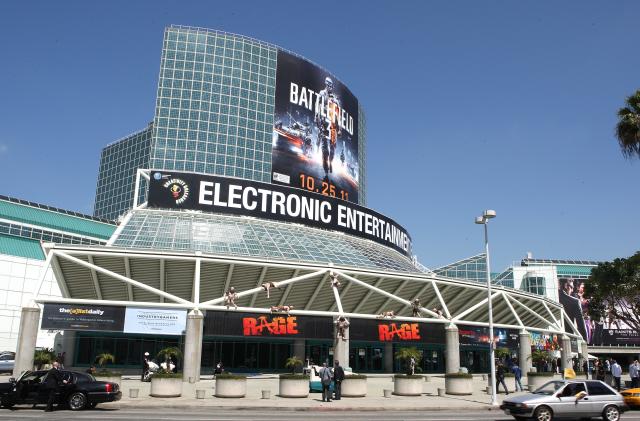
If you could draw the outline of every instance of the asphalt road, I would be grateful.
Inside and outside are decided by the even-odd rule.
[[[158,410],[98,409],[88,411],[74,412],[63,410],[45,414],[42,406],[39,410],[28,407],[21,407],[13,410],[0,409],[0,420],[66,420],[70,419],[79,420],[106,420],[167,421],[171,420],[216,421],[284,421],[345,420],[398,421],[402,420],[413,421],[421,420],[440,421],[480,421],[484,420],[501,421],[514,420],[499,411],[434,411],[430,412],[410,411],[344,411],[326,410],[304,411],[299,412],[278,410],[274,411],[256,410],[224,410],[206,409],[180,410],[159,408]],[[640,421],[640,411],[634,411],[623,414],[621,420]]]

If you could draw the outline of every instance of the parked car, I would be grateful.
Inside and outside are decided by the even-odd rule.
[[[55,403],[68,406],[70,410],[79,410],[87,408],[94,408],[98,403],[117,401],[121,399],[121,392],[117,383],[98,381],[90,374],[61,370],[64,379],[67,383],[60,386]],[[46,404],[49,396],[49,390],[44,387],[48,371],[44,370],[24,372],[18,379],[10,378],[8,383],[0,383],[0,405],[6,409],[19,404]]]
[[[621,395],[602,381],[594,380],[557,380],[548,382],[532,393],[505,399],[500,407],[507,415],[511,415],[518,420],[532,417],[537,421],[549,421],[553,419],[588,419],[592,417],[601,417],[606,421],[619,421],[621,413],[628,409]]]
[[[640,388],[633,388],[631,389],[627,389],[621,392],[621,394],[623,397],[624,401],[629,407],[636,408],[640,407]]]
[[[7,352],[0,354],[0,372],[12,372],[14,368],[15,360],[15,353],[11,352]]]

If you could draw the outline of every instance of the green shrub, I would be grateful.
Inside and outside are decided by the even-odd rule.
[[[180,379],[183,377],[182,373],[178,373],[168,372],[161,370],[153,374],[152,379],[155,378],[173,378]]]
[[[554,372],[528,372],[527,375],[529,377],[553,377]]]
[[[95,378],[96,377],[120,377],[122,374],[118,372],[115,372],[104,369],[104,370],[97,371],[97,372],[93,374]]]
[[[445,376],[445,378],[461,378],[472,379],[473,377],[473,375],[469,373],[446,373]]]
[[[403,374],[397,373],[399,374],[394,374],[394,377],[397,378],[417,378],[424,379],[424,376],[415,374],[413,375]]]
[[[215,376],[216,379],[222,379],[237,380],[241,380],[246,379],[246,375],[235,374],[227,373],[222,373]]]
[[[280,374],[279,377],[281,379],[300,380],[309,380],[310,376],[309,375],[301,374],[296,374],[289,373],[285,374]]]
[[[345,375],[345,380],[350,379],[367,379],[367,376],[363,374],[353,374],[351,375]]]

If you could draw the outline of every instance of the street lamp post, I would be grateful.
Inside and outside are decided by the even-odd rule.
[[[494,331],[493,324],[491,278],[490,269],[489,247],[488,238],[488,224],[489,220],[496,217],[496,213],[495,210],[485,210],[482,216],[476,218],[474,223],[484,225],[485,243],[486,273],[487,291],[488,297],[489,319],[489,327],[490,369],[491,397],[491,406],[498,406],[496,391],[495,366],[495,354]]]

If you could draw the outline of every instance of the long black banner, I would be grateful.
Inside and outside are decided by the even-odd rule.
[[[181,209],[194,209],[203,211],[264,218],[272,220],[297,223],[318,228],[333,230],[375,241],[411,257],[411,238],[406,230],[393,220],[367,208],[329,196],[294,188],[240,179],[190,173],[157,171],[153,170],[149,185],[148,206],[158,208]]]
[[[124,327],[126,307],[71,304],[60,304],[46,303],[44,306],[41,327],[42,329],[65,330],[78,330],[109,331],[122,332]]]

